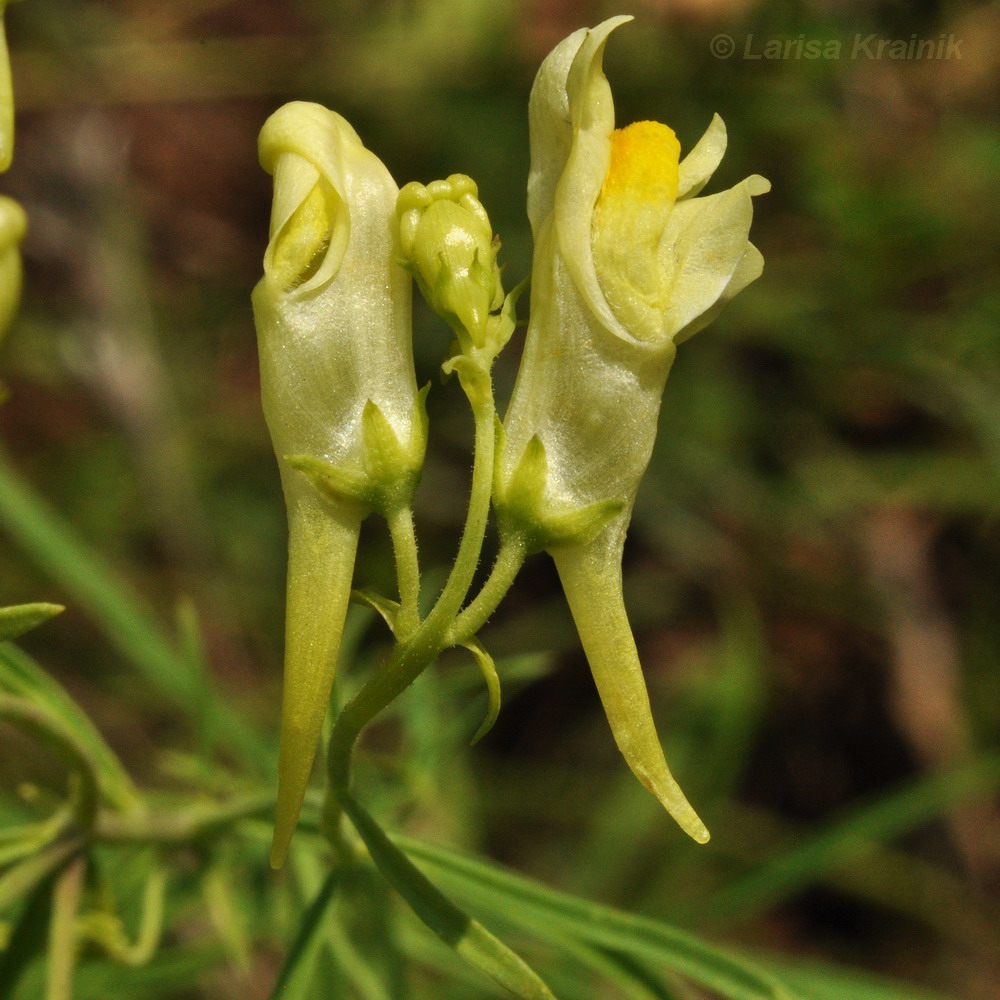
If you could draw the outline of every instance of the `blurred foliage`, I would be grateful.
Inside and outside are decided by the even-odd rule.
[[[717,189],[754,170],[772,179],[773,192],[759,202],[753,237],[767,261],[764,277],[680,353],[665,394],[657,451],[638,504],[626,559],[626,593],[672,765],[716,836],[707,848],[688,844],[618,761],[549,563],[536,556],[487,631],[506,691],[499,724],[477,747],[466,748],[486,703],[473,668],[456,654],[418,682],[368,738],[363,797],[371,810],[420,839],[414,858],[443,873],[464,906],[512,933],[562,996],[706,997],[656,964],[666,945],[642,920],[664,920],[748,951],[805,997],[1000,998],[1000,818],[998,814],[1000,497],[1000,13],[994,3],[792,3],[787,0],[645,0],[633,9],[640,26],[617,34],[606,58],[621,123],[644,117],[670,122],[688,148],[718,110],[731,134]],[[526,97],[540,57],[569,31],[619,11],[605,4],[420,0],[180,0],[167,4],[30,0],[6,12],[20,117],[14,166],[2,183],[28,210],[24,304],[0,359],[10,399],[0,409],[0,605],[56,600],[68,611],[18,641],[84,705],[78,737],[172,807],[185,794],[236,795],[274,766],[285,532],[278,479],[260,414],[248,292],[258,276],[269,211],[269,179],[256,165],[255,134],[269,112],[290,97],[317,100],[343,113],[401,182],[470,173],[502,239],[508,287],[528,274]],[[305,833],[288,874],[265,871],[267,824],[249,817],[239,839],[180,850],[171,871],[165,948],[134,970],[83,953],[78,997],[266,998],[303,913],[326,879],[320,838]],[[466,981],[437,943],[363,877],[327,901],[341,919],[300,940],[333,997],[494,996],[483,980]],[[431,450],[415,509],[425,566],[449,564],[463,512],[471,429],[458,389],[435,378],[449,336],[425,309],[416,307],[417,377],[430,380]],[[60,784],[59,769],[5,727],[0,827],[28,822]],[[546,883],[644,916],[590,916],[604,930],[588,939],[573,903],[530,884],[482,890],[515,876],[472,867],[427,842],[488,855]],[[18,1000],[41,996],[41,961],[32,957],[49,918],[43,891],[29,894],[0,978],[22,963]],[[896,61],[849,57],[856,35],[961,39],[961,59]],[[100,871],[135,937],[146,856]],[[744,46],[797,38],[843,41],[838,59],[743,59]],[[359,586],[391,587],[391,554],[380,525],[366,528]],[[368,616],[356,614],[346,687],[375,663],[386,638]],[[708,43],[723,32],[737,43],[733,58],[715,59]],[[500,358],[500,397],[511,387],[517,357]],[[32,687],[44,706],[65,696]]]

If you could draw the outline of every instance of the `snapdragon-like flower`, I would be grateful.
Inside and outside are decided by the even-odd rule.
[[[768,181],[753,175],[723,193],[695,198],[716,168],[725,150],[725,129],[718,116],[686,159],[679,160],[679,144],[668,126],[644,121],[616,131],[611,91],[601,65],[609,33],[631,18],[617,17],[570,35],[543,61],[529,103],[531,153],[527,207],[535,241],[530,319],[522,363],[504,426],[505,438],[497,469],[495,500],[502,532],[553,555],[616,742],[634,773],[694,839],[705,842],[709,834],[669,772],[654,726],[638,656],[621,597],[621,554],[635,496],[652,451],[663,388],[678,344],[712,320],[725,303],[762,273],[762,256],[747,240],[752,214],[751,197],[768,191]]]
[[[271,863],[280,866],[292,836],[320,738],[342,636],[361,521],[371,510],[386,514],[408,503],[422,466],[426,435],[421,394],[416,389],[411,346],[411,279],[400,265],[395,208],[398,189],[386,168],[342,117],[316,104],[294,102],[276,111],[263,126],[259,144],[261,164],[274,176],[274,196],[264,275],[252,296],[259,343],[263,407],[280,468],[289,526],[284,683],[278,801]]]

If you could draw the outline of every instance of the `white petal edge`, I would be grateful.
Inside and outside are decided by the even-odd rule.
[[[573,137],[573,126],[566,86],[570,68],[589,30],[582,27],[560,42],[543,61],[536,75],[529,98],[529,140],[531,161],[527,187],[527,210],[534,237],[537,241],[539,228],[553,210],[556,187],[568,159]]]
[[[705,312],[691,321],[674,336],[674,344],[679,345],[712,323],[730,301],[763,273],[764,259],[759,250],[751,243],[747,243],[746,249],[737,266],[729,283],[716,303]]]
[[[666,334],[671,338],[711,308],[724,294],[745,253],[753,214],[752,197],[770,190],[770,183],[758,175],[752,175],[732,188],[718,194],[677,203],[668,221],[661,246],[661,259],[665,268],[673,271],[667,312],[664,320]]]
[[[611,89],[602,68],[603,52],[610,33],[633,18],[623,15],[606,20],[587,33],[571,66],[567,81],[567,93],[574,131],[570,154],[555,190],[555,221],[559,248],[571,277],[585,303],[602,325],[614,336],[627,343],[641,347],[660,347],[635,338],[618,320],[601,290],[593,259],[592,246],[592,227],[593,211],[610,163],[611,135],[614,129],[614,109]]]
[[[693,197],[701,191],[715,172],[724,156],[727,146],[727,133],[725,124],[719,115],[715,114],[705,132],[688,154],[680,161],[677,200]]]

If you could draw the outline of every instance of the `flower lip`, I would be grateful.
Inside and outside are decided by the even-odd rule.
[[[351,230],[350,193],[353,168],[363,168],[374,155],[364,147],[356,132],[339,114],[311,102],[290,102],[273,113],[261,129],[258,152],[262,167],[274,176],[274,198],[271,217],[270,238],[264,261],[265,277],[289,294],[302,295],[320,291],[337,273],[347,250]]]
[[[713,118],[705,132],[695,145],[679,163],[677,200],[696,196],[708,182],[718,167],[725,153],[727,145],[727,131],[722,118],[717,114],[713,114]]]

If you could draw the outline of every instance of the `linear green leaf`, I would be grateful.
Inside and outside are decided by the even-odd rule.
[[[368,849],[374,862],[389,882],[404,898],[419,918],[461,957],[523,1000],[555,1000],[554,995],[534,971],[517,955],[484,927],[461,910],[441,893],[430,881],[389,839],[373,818],[351,796],[343,795],[341,801],[344,811],[348,815]]]
[[[303,914],[294,940],[287,954],[270,996],[271,1000],[304,1000],[314,994],[313,985],[308,975],[308,969],[312,964],[322,936],[323,922],[341,880],[340,869],[333,869],[324,881],[319,891]]]
[[[532,880],[470,858],[399,835],[395,839],[406,853],[430,866],[461,895],[500,920],[532,930],[573,936],[600,947],[630,954],[651,963],[653,968],[667,967],[731,1000],[800,1000],[799,996],[773,975],[748,960],[717,947],[688,932],[645,918],[634,916],[549,889]]]
[[[760,961],[798,989],[804,1000],[952,1000],[943,994],[907,984],[892,982],[862,971],[844,968],[829,964],[793,962],[769,958]]]
[[[0,642],[11,640],[31,630],[65,609],[61,605],[46,603],[30,603],[21,605],[9,606],[0,608]]]
[[[102,795],[113,808],[128,811],[139,804],[139,794],[121,762],[89,718],[60,685],[20,648],[9,643],[0,643],[0,690],[30,701],[56,717],[85,749],[94,762]]]

